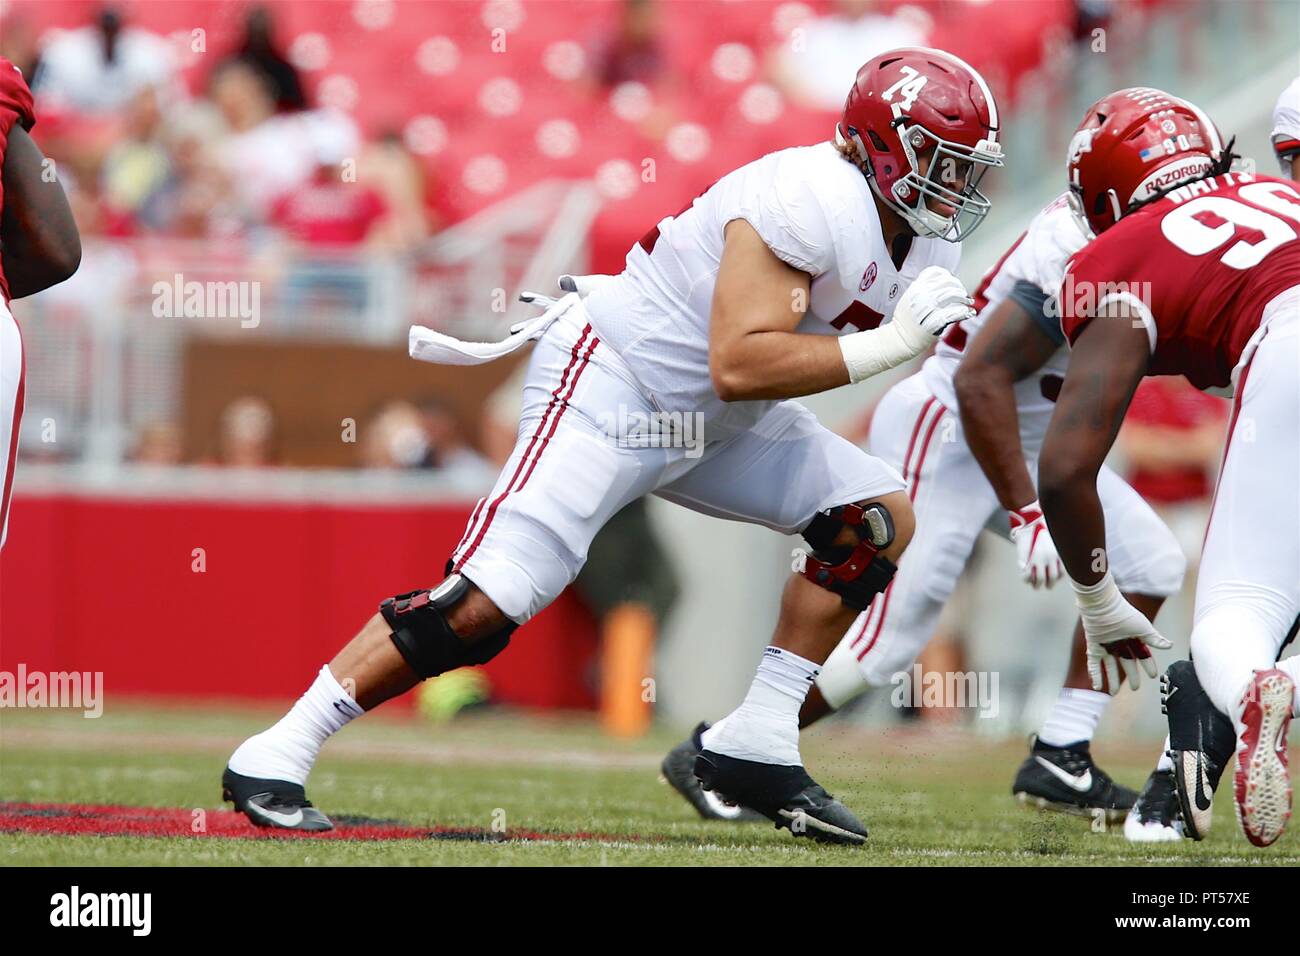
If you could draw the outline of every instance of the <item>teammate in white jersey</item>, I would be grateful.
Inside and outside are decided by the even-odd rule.
[[[1033,474],[1069,358],[1054,302],[1068,258],[1085,244],[1085,237],[1063,194],[1043,209],[984,278],[975,294],[976,317],[952,326],[922,368],[886,393],[872,416],[868,450],[903,473],[917,523],[907,555],[881,600],[858,617],[825,665],[800,713],[805,727],[870,688],[891,686],[899,673],[906,673],[929,639],[981,532],[988,527],[1014,540],[1025,581],[1035,587],[1052,587],[1064,574],[1036,499]],[[1013,793],[1024,803],[1086,815],[1101,814],[1114,823],[1124,817],[1129,838],[1142,841],[1179,839],[1171,763],[1166,756],[1139,799],[1135,791],[1115,784],[1092,760],[1089,743],[1110,696],[1091,689],[1081,631],[1076,633],[1070,675],[1013,784]],[[1130,600],[1153,618],[1166,597],[1180,589],[1186,563],[1175,537],[1139,495],[1111,470],[1104,468],[1097,483],[1110,526],[1116,528],[1111,567]],[[682,773],[683,757],[698,747],[692,739],[678,746],[663,763],[664,776],[706,817],[736,820],[741,814],[694,787]]]
[[[529,364],[518,443],[493,492],[479,503],[438,587],[394,597],[330,663],[283,721],[237,748],[222,779],[226,796],[258,825],[323,830],[332,824],[305,800],[304,782],[324,740],[350,719],[439,672],[486,661],[505,648],[513,630],[555,598],[576,575],[598,528],[630,500],[651,492],[700,511],[803,535],[810,546],[784,591],[775,633],[744,702],[705,734],[693,769],[705,786],[801,835],[842,843],[862,843],[867,829],[804,772],[798,746],[798,712],[826,657],[855,616],[886,588],[913,529],[910,502],[897,471],[826,429],[793,398],[859,381],[925,352],[951,323],[972,316],[971,300],[952,272],[958,243],[984,218],[989,204],[976,187],[984,171],[1002,164],[997,108],[984,80],[962,60],[936,50],[906,49],[884,53],[863,66],[847,99],[833,143],[778,152],[730,173],[679,213],[661,220],[628,255],[626,270],[584,299],[571,292],[504,344],[462,343],[428,330],[412,329],[412,355],[436,361],[477,363],[539,338]]]
[[[1292,179],[1300,179],[1300,128],[1300,77],[1297,77],[1281,94],[1274,109],[1272,139],[1275,152],[1284,175]]]

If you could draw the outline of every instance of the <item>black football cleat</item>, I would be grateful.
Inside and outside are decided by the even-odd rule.
[[[1162,711],[1167,715],[1170,741],[1170,756],[1174,764],[1174,781],[1179,801],[1185,836],[1195,840],[1203,840],[1211,828],[1213,795],[1224,771],[1232,760],[1235,751],[1236,733],[1231,720],[1214,707],[1200,684],[1191,660],[1173,662],[1161,678]]]
[[[747,808],[726,802],[717,793],[704,789],[695,775],[695,760],[702,749],[701,734],[710,726],[702,721],[695,729],[690,737],[673,748],[665,757],[661,764],[661,779],[675,789],[704,819],[740,822],[751,822],[766,819],[760,814]]]
[[[222,776],[223,800],[234,803],[236,811],[244,813],[253,824],[262,827],[317,832],[333,830],[333,823],[306,799],[304,786],[286,781],[247,777],[236,773],[227,767]]]
[[[1124,822],[1124,837],[1131,842],[1165,842],[1182,840],[1183,831],[1180,807],[1172,770],[1165,771],[1155,770],[1149,776],[1133,807],[1129,812]]]
[[[1136,791],[1118,784],[1093,762],[1088,741],[1082,741],[1062,747],[1051,746],[1035,739],[1029,756],[1020,767],[1013,784],[1013,796],[1024,805],[1089,817],[1103,813],[1108,824],[1122,821],[1138,798]]]
[[[801,766],[773,765],[731,757],[703,749],[695,758],[694,772],[704,790],[718,793],[726,802],[747,807],[774,821],[776,827],[789,829],[795,837],[808,837],[818,842],[858,846],[866,842],[868,831],[857,817],[813,780]]]

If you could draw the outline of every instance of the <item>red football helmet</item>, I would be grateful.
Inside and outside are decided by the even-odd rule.
[[[1184,100],[1153,88],[1129,88],[1107,95],[1090,108],[1068,146],[1068,176],[1072,209],[1093,234],[1100,234],[1137,206],[1190,179],[1199,178],[1219,167],[1225,157],[1221,138],[1215,126],[1199,108]]]
[[[991,203],[976,187],[986,169],[1003,165],[1003,154],[997,139],[999,124],[997,108],[989,88],[978,72],[953,54],[927,48],[901,48],[880,54],[862,66],[848,95],[836,133],[836,142],[853,144],[859,158],[867,164],[869,182],[878,198],[902,216],[918,236],[937,237],[956,242],[966,238],[986,216]],[[929,206],[930,199],[952,210],[947,216]]]

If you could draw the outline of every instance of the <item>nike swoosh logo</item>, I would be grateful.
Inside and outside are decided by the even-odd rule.
[[[1203,754],[1198,751],[1196,755],[1196,785],[1194,793],[1195,804],[1197,809],[1203,811],[1210,809],[1212,805],[1212,798],[1206,795],[1204,788],[1205,773],[1203,769]]]
[[[297,809],[290,813],[272,810],[268,808],[258,807],[257,809],[259,813],[278,825],[285,827],[294,827],[301,823],[303,819],[303,813],[301,809]]]
[[[343,701],[334,701],[333,706],[341,713],[345,716],[350,717],[356,716],[352,708],[348,707]]]
[[[1085,770],[1083,774],[1076,776],[1072,774],[1040,756],[1035,756],[1036,761],[1063,783],[1078,792],[1083,793],[1091,789],[1093,782],[1090,770]]]

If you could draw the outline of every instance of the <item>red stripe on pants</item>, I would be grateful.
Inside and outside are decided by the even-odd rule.
[[[914,475],[909,485],[909,501],[915,502],[926,456],[939,422],[948,410],[934,398],[930,400],[938,405],[939,411],[932,419],[920,449]],[[873,635],[858,656],[860,662],[876,643],[882,631],[894,585],[892,581],[883,594],[880,613],[877,618]]]
[[[908,481],[909,468],[917,439],[922,429],[926,418],[938,398],[931,396],[923,405],[921,410],[918,414],[903,460],[903,477],[906,485]],[[878,605],[872,604],[863,620],[861,627],[849,647],[856,647],[862,640],[866,632],[873,622],[878,612]]]
[[[553,434],[572,396],[578,381],[599,339],[593,336],[579,363],[579,354],[592,329],[588,323],[573,347],[570,362],[566,367],[546,409],[505,489],[488,506],[483,522],[472,542],[462,557],[454,564],[453,573],[459,572],[477,550],[493,520],[499,506],[510,493],[523,487]],[[548,422],[550,418],[550,429],[517,489],[515,485]]]

